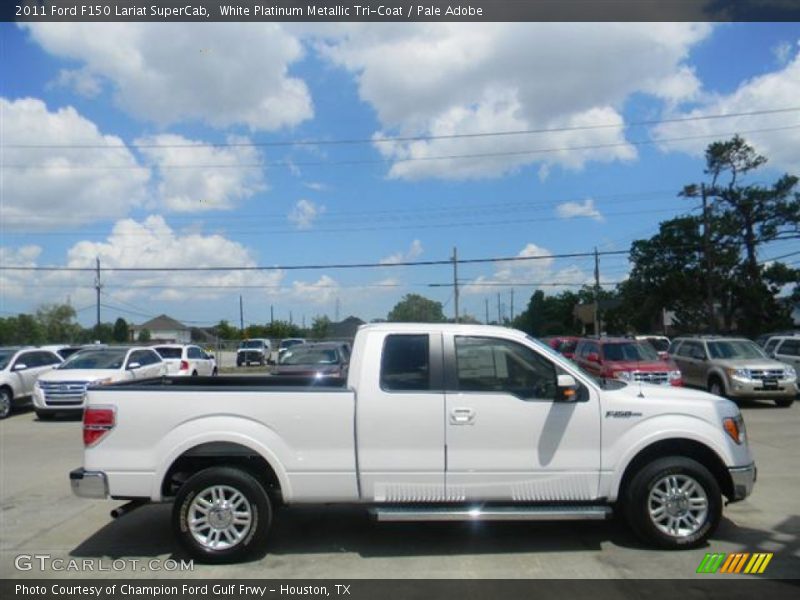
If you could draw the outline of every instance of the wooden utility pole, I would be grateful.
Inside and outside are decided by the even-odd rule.
[[[489,299],[485,297],[485,323],[489,325]]]
[[[243,310],[243,299],[241,294],[239,297],[240,320],[240,331],[244,334]]]
[[[455,246],[453,249],[452,263],[453,261],[453,274],[454,296],[454,302],[455,322],[458,323],[459,321],[459,296],[458,279],[457,268],[458,264],[457,253],[457,249]]]
[[[595,246],[594,258],[595,256],[595,274],[594,307],[594,335],[599,336],[601,331],[600,324],[599,296],[600,288],[599,259],[597,248]]]
[[[98,331],[101,323],[100,306],[101,281],[100,262],[99,257],[96,257],[96,278],[95,282],[96,296],[96,324]]]

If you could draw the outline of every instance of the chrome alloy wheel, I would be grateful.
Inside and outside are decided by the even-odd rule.
[[[692,477],[683,474],[667,475],[659,480],[651,489],[648,500],[648,512],[653,523],[660,531],[669,536],[678,538],[691,536],[703,527],[708,517],[708,497],[702,486]]]
[[[235,546],[247,537],[253,523],[253,508],[245,496],[234,487],[223,485],[216,485],[203,489],[192,501],[186,517],[192,537],[202,546],[214,550],[224,550]]]

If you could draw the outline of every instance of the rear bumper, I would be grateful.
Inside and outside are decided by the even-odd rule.
[[[729,501],[734,502],[742,500],[751,494],[753,488],[757,478],[757,469],[754,463],[743,467],[732,467],[728,469],[730,473],[733,485],[733,496]]]
[[[108,481],[105,473],[97,471],[87,471],[82,468],[78,468],[70,472],[69,476],[73,494],[79,497],[97,499],[104,499],[109,496]]]

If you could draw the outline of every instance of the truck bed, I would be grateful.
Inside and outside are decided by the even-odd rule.
[[[250,376],[171,376],[119,382],[113,384],[101,386],[103,390],[123,389],[127,391],[143,390],[179,388],[183,389],[188,388],[194,391],[219,391],[225,388],[272,391],[298,391],[298,388],[309,390],[341,390],[346,388],[347,380],[336,378],[321,378],[288,376],[252,375]]]

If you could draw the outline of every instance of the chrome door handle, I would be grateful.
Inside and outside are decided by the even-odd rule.
[[[450,414],[450,423],[454,425],[458,425],[473,424],[476,415],[474,410],[469,408],[454,408]]]

